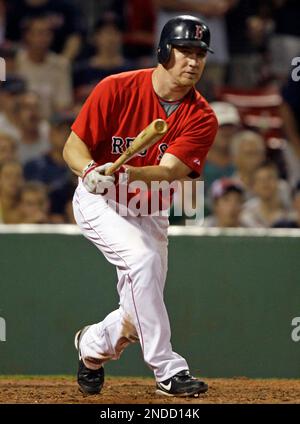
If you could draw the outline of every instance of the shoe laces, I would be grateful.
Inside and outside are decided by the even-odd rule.
[[[176,374],[176,377],[182,381],[187,381],[185,380],[193,379],[193,378],[190,374],[188,370],[183,370]]]

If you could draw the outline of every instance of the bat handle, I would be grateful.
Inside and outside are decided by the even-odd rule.
[[[114,174],[114,172],[118,170],[118,169],[122,164],[124,162],[119,163],[118,160],[114,162],[110,167],[105,170],[105,174],[106,176],[110,176]]]

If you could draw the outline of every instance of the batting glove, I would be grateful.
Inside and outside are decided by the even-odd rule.
[[[105,174],[106,169],[110,167],[113,163],[107,163],[103,165],[100,165],[92,161],[85,167],[82,174],[82,178],[83,184],[87,191],[91,193],[98,194],[103,194],[103,192],[114,184],[115,179],[115,175],[107,176]]]

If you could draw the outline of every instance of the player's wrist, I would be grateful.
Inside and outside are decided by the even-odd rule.
[[[82,170],[81,174],[81,178],[84,179],[88,173],[92,171],[97,165],[98,167],[98,164],[93,160],[91,160]]]

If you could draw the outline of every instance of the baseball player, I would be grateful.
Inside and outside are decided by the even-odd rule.
[[[106,361],[118,359],[127,345],[136,342],[140,343],[144,360],[154,373],[158,393],[170,396],[196,396],[207,391],[207,384],[191,376],[186,360],[172,350],[170,325],[163,297],[167,268],[167,240],[168,218],[165,214],[124,215],[107,203],[102,191],[108,185],[120,182],[121,172],[111,176],[105,175],[105,171],[120,155],[137,135],[151,122],[157,118],[165,119],[170,130],[155,144],[129,161],[123,174],[128,184],[141,180],[149,186],[152,181],[162,181],[173,182],[189,176],[194,178],[199,176],[206,156],[217,132],[217,120],[212,110],[204,98],[194,88],[204,69],[207,55],[210,50],[210,33],[208,27],[196,17],[184,15],[171,19],[163,28],[158,49],[158,64],[156,68],[127,72],[105,78],[95,88],[83,106],[72,127],[72,132],[65,145],[64,152],[65,161],[80,179],[73,200],[74,217],[82,232],[116,268],[118,279],[117,289],[120,297],[119,308],[112,312],[100,322],[86,327],[75,335],[75,345],[79,353],[78,385],[81,391],[87,394],[96,394],[100,392],[104,383],[104,365]]]

